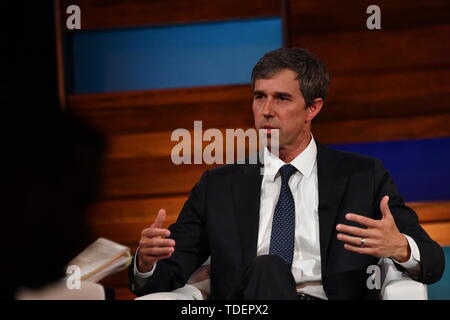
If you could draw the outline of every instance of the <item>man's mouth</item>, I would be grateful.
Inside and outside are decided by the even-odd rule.
[[[280,129],[276,127],[271,125],[265,125],[261,127],[261,129],[265,130],[266,134],[271,134],[273,129]]]

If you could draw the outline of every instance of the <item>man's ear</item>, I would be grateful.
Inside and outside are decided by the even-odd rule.
[[[323,105],[323,99],[321,98],[318,98],[314,99],[312,104],[307,108],[307,113],[306,120],[309,121],[313,120],[321,110]]]

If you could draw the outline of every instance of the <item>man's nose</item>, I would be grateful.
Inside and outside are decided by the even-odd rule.
[[[273,117],[273,100],[269,98],[270,99],[267,99],[265,104],[264,104],[262,112],[263,112],[263,116],[266,118],[270,118]]]

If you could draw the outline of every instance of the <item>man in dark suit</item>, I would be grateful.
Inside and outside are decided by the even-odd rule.
[[[258,164],[231,164],[206,171],[191,192],[175,224],[166,229],[162,228],[166,211],[160,210],[154,224],[143,231],[134,263],[129,270],[131,289],[138,295],[175,289],[184,285],[193,272],[210,256],[211,260],[211,299],[352,299],[375,298],[378,293],[366,287],[367,267],[377,264],[380,258],[391,258],[397,267],[419,281],[428,284],[438,281],[444,270],[443,250],[419,225],[417,215],[405,205],[392,180],[378,159],[332,150],[316,142],[311,133],[311,122],[323,107],[329,81],[328,73],[319,59],[307,50],[292,48],[269,52],[257,63],[252,72],[252,85],[254,93],[253,110],[256,129],[262,129],[269,138],[278,129],[279,139],[279,156],[274,156],[270,142],[265,149],[263,157]]]

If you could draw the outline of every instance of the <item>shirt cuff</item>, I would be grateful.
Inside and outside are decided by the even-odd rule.
[[[138,248],[135,255],[134,262],[134,274],[135,278],[133,283],[132,285],[132,289],[134,290],[138,288],[142,288],[145,285],[146,279],[152,276],[155,270],[157,262],[156,261],[153,267],[150,271],[144,273],[139,271],[137,268],[137,264],[136,264],[139,248]]]
[[[139,278],[144,279],[145,279],[153,275],[157,263],[156,262],[151,270],[147,272],[141,272],[138,270],[136,262],[137,262],[137,258],[139,249],[139,247],[136,251],[134,262],[134,275]]]
[[[392,258],[393,261],[397,264],[401,266],[406,269],[407,272],[416,275],[420,273],[420,252],[416,243],[411,237],[405,234],[403,234],[406,238],[408,242],[411,252],[409,260],[405,262],[398,262],[396,259]]]

